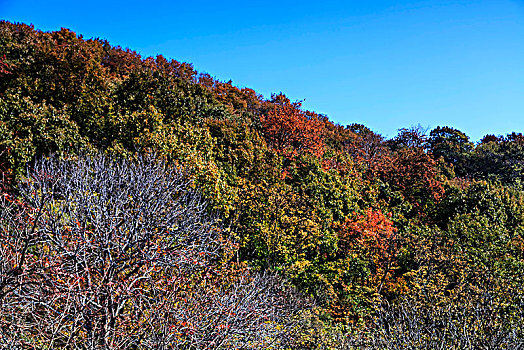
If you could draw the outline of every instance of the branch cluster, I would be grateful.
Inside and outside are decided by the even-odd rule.
[[[268,348],[286,342],[293,315],[299,309],[292,301],[290,291],[279,278],[266,274],[253,274],[244,266],[228,262],[228,256],[236,247],[228,240],[220,220],[207,214],[205,203],[181,171],[149,158],[140,159],[136,162],[115,161],[99,156],[70,160],[46,159],[39,161],[19,189],[20,199],[5,194],[1,199],[0,242],[0,347],[32,347],[94,349],[152,348],[159,349],[190,348]]]

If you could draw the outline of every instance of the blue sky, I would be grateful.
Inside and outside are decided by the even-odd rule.
[[[355,122],[361,123],[388,137],[394,136],[398,128],[416,125],[432,128],[438,125],[450,125],[467,133],[475,141],[487,133],[504,134],[513,131],[524,132],[524,0],[358,1],[281,1],[277,2],[233,1],[98,1],[80,2],[49,0],[0,0],[0,18],[15,22],[32,23],[38,29],[48,31],[67,27],[86,38],[97,37],[109,40],[112,44],[130,48],[146,56],[159,54],[182,61],[191,62],[199,72],[206,72],[221,80],[232,80],[234,85],[252,88],[267,97],[273,92],[283,92],[293,100],[303,100],[306,108],[328,115],[330,119],[343,125]]]

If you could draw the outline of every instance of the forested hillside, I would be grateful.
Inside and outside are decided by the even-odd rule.
[[[511,131],[506,135],[488,135],[475,144],[462,132],[446,125],[427,131],[414,127],[402,128],[393,139],[386,139],[360,123],[341,126],[278,93],[267,99],[248,88],[240,88],[195,71],[191,65],[159,56],[144,58],[132,50],[114,46],[102,39],[85,39],[69,30],[42,32],[24,24],[15,24],[0,21],[0,167],[3,193],[0,220],[0,348],[50,348],[267,349],[399,349],[481,349],[516,348],[523,345],[524,219],[524,135]]]

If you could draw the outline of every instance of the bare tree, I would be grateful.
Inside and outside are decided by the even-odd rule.
[[[128,348],[185,349],[262,348],[281,348],[294,339],[289,332],[294,326],[294,316],[301,310],[292,291],[282,280],[268,274],[253,274],[244,266],[227,262],[235,246],[227,239],[219,218],[208,215],[205,203],[182,171],[151,158],[142,158],[135,162],[111,160],[102,156],[64,160],[53,158],[39,161],[19,189],[21,195],[17,200],[5,194],[1,200],[0,229],[0,347],[25,348],[120,349]]]
[[[366,329],[356,334],[348,334],[344,337],[340,337],[339,349],[374,349],[395,350],[400,349],[417,350],[430,349],[428,350],[460,349],[477,350],[524,349],[524,330],[522,326],[524,319],[524,313],[520,296],[515,296],[511,305],[506,302],[497,301],[490,293],[483,293],[477,300],[457,300],[450,302],[430,305],[421,303],[412,298],[406,298],[395,304],[384,304],[377,311],[375,316]]]

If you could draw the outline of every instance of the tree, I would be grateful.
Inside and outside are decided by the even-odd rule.
[[[439,173],[436,161],[421,148],[403,148],[389,155],[383,155],[374,165],[374,173],[394,190],[399,191],[404,199],[414,206],[418,214],[423,214],[426,206],[439,201],[444,192],[442,183],[439,179]]]
[[[460,176],[465,175],[467,158],[469,154],[474,148],[474,146],[467,135],[460,131],[451,127],[446,126],[442,127],[439,126],[430,132],[429,140],[429,148],[435,159],[443,158],[446,162],[454,165],[456,174]]]
[[[398,266],[397,258],[398,246],[397,230],[390,218],[379,210],[368,208],[362,215],[358,215],[352,219],[348,218],[341,224],[337,224],[338,241],[337,263],[339,271],[336,282],[341,285],[337,292],[339,299],[338,304],[333,308],[335,317],[355,317],[362,313],[362,310],[371,307],[377,300],[377,296],[390,293],[398,289],[397,278],[394,273]]]
[[[21,199],[3,196],[0,220],[0,343],[2,347],[97,348],[105,349],[144,348],[168,349],[177,348],[269,348],[292,340],[289,336],[294,322],[292,318],[300,308],[292,292],[281,279],[265,274],[253,274],[244,266],[228,262],[236,248],[227,238],[218,218],[207,214],[205,203],[185,178],[183,172],[152,159],[141,158],[135,163],[111,160],[101,156],[61,161],[54,158],[38,162],[30,176],[20,188]]]
[[[308,118],[305,112],[301,111],[298,104],[285,104],[269,111],[267,115],[261,116],[261,123],[264,135],[269,145],[289,158],[294,159],[298,154],[305,153],[314,155],[318,157],[322,157],[324,150],[324,145],[320,136],[321,132],[322,122],[315,118]]]
[[[427,134],[427,130],[423,128],[419,125],[408,128],[404,128],[400,129],[397,135],[392,139],[387,141],[388,147],[394,151],[409,148],[413,149],[426,150],[428,142]]]
[[[364,162],[369,168],[383,154],[385,153],[386,147],[385,149],[384,138],[380,135],[375,133],[368,128],[361,124],[353,123],[346,128],[356,136],[347,142],[344,150],[349,153],[354,160],[358,162]]]
[[[523,183],[524,179],[524,137],[519,133],[512,133],[502,138],[494,139],[488,136],[483,139],[483,142],[476,146],[469,156],[467,167],[467,176],[479,179],[491,179],[499,181],[505,184],[514,184],[519,185]]]

